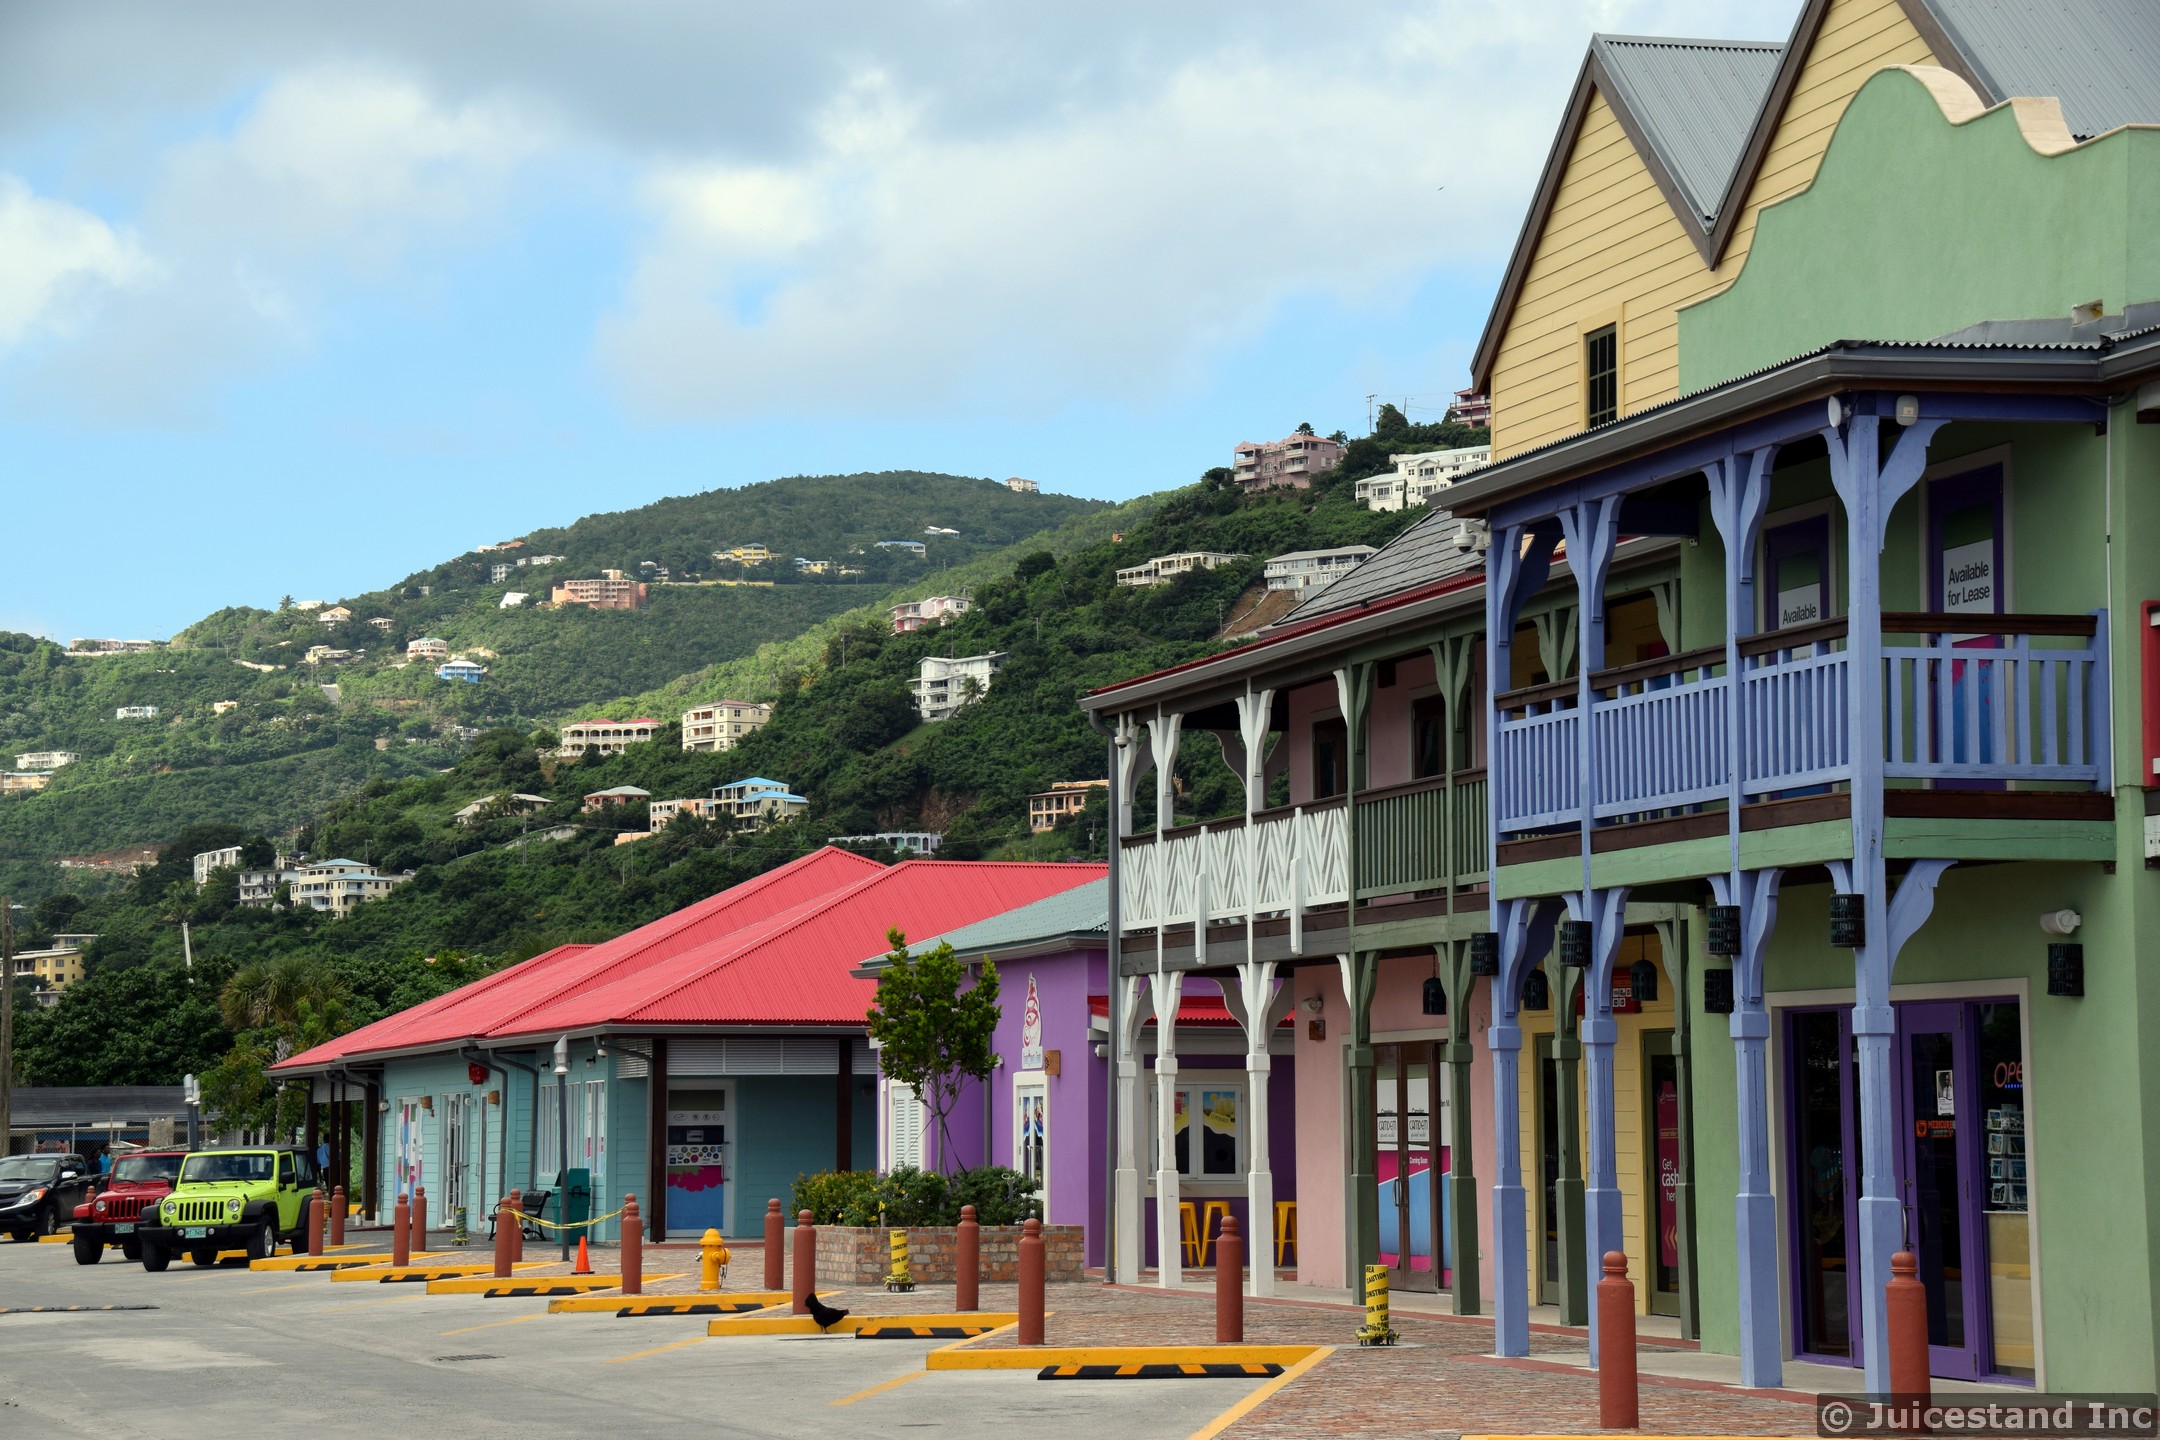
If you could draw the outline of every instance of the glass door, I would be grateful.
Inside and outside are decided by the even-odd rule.
[[[1678,1065],[1674,1032],[1663,1030],[1643,1034],[1644,1062],[1648,1083],[1644,1098],[1651,1144],[1643,1151],[1652,1228],[1648,1271],[1650,1312],[1677,1316],[1680,1312],[1680,1244],[1678,1188],[1682,1180]]]
[[[1375,1045],[1375,1174],[1379,1193],[1380,1261],[1394,1270],[1390,1283],[1396,1288],[1432,1292],[1448,1282],[1441,1197],[1437,1177],[1446,1170],[1446,1149],[1436,1144],[1439,1132],[1437,1044],[1430,1042]]]
[[[1846,1155],[1859,1153],[1847,1138],[1857,1136],[1848,1011],[1842,1008],[1790,1012],[1788,1020],[1790,1151],[1796,1355],[1851,1364],[1856,1358],[1856,1195],[1849,1186]]]

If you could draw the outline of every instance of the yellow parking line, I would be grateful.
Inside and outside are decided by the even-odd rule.
[[[249,1293],[254,1294],[262,1294],[277,1293],[284,1291],[305,1289],[310,1290],[320,1290],[320,1281],[310,1281],[300,1283],[261,1288]]]
[[[921,1378],[932,1372],[917,1369],[832,1402],[834,1407],[849,1405]]]
[[[486,1323],[437,1333],[441,1336],[452,1336],[492,1328],[520,1324],[544,1317],[538,1313],[505,1320]]]
[[[1316,1366],[1335,1350],[1330,1346],[1316,1349],[1255,1389],[1248,1395],[1191,1436],[1187,1440],[1213,1440],[1273,1395]]]
[[[665,1345],[623,1356],[610,1358],[606,1363],[620,1363],[677,1349],[702,1342],[706,1337],[698,1336]]]
[[[408,1303],[424,1298],[424,1296],[399,1296],[330,1308],[320,1313],[335,1313],[361,1308],[399,1303]]]

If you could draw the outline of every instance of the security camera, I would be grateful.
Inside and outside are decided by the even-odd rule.
[[[2044,913],[2040,919],[2040,927],[2046,935],[2069,936],[2078,930],[2082,922],[2082,915],[2075,910],[2066,908]]]
[[[1468,521],[1460,521],[1452,535],[1452,543],[1459,552],[1480,552],[1487,548],[1488,541],[1486,533],[1480,527],[1475,527]]]

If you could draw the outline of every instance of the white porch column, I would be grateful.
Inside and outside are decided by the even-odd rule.
[[[1156,828],[1158,836],[1175,825],[1175,767],[1184,716],[1178,713],[1167,713],[1159,707],[1156,716],[1148,727],[1149,743],[1156,772],[1157,812]]]
[[[1275,1294],[1275,1201],[1271,1165],[1269,1093],[1271,1062],[1269,1038],[1287,1013],[1293,997],[1291,985],[1276,986],[1276,962],[1252,962],[1241,965],[1237,977],[1217,976],[1227,1005],[1245,1032],[1247,1044],[1248,1105],[1245,1113],[1248,1203],[1247,1246],[1251,1273],[1247,1293],[1262,1297]]]
[[[1156,1182],[1159,1283],[1164,1288],[1182,1287],[1180,1181],[1175,1152],[1175,1119],[1177,1064],[1175,1049],[1175,1023],[1182,996],[1183,971],[1167,971],[1154,974],[1151,987],[1157,1019],[1157,1163]]]
[[[1112,1036],[1116,1089],[1112,1102],[1118,1118],[1117,1158],[1114,1178],[1116,1270],[1120,1283],[1135,1283],[1143,1268],[1143,1190],[1139,1165],[1141,1136],[1145,1133],[1146,1117],[1142,1062],[1138,1042],[1144,1020],[1141,1004],[1146,982],[1140,977],[1113,976],[1111,983],[1120,987],[1120,1032]]]

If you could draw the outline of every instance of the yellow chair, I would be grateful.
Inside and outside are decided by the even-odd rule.
[[[1219,1200],[1204,1201],[1200,1223],[1201,1246],[1195,1267],[1204,1266],[1209,1263],[1209,1255],[1214,1240],[1220,1236],[1222,1223],[1232,1213],[1229,1201]]]
[[[1293,1200],[1275,1202],[1275,1264],[1279,1269],[1284,1265],[1286,1251],[1295,1251],[1297,1240],[1297,1203]]]
[[[1187,1268],[1198,1268],[1203,1250],[1203,1239],[1200,1232],[1195,1202],[1187,1200],[1180,1202],[1184,1262]]]

